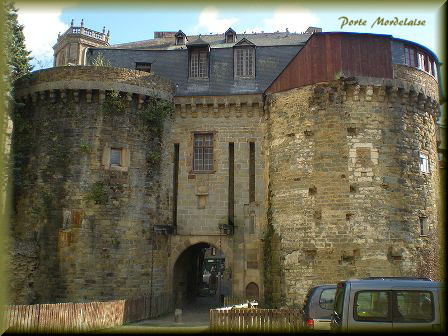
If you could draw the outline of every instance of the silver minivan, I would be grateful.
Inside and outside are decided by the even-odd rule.
[[[427,278],[419,278],[387,277],[381,278],[373,277],[371,278],[346,280],[338,282],[335,298],[334,310],[332,315],[330,328],[332,332],[438,332],[445,331],[446,326],[445,309],[445,284],[441,282],[435,282]]]

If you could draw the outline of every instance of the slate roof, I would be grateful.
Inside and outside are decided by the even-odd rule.
[[[187,36],[187,43],[199,39],[201,39],[210,45],[210,48],[230,48],[244,38],[245,38],[257,46],[271,46],[304,44],[310,38],[312,34],[309,33],[305,34],[286,32],[276,32],[274,33],[265,33],[237,34],[235,43],[225,43],[225,34],[203,35],[195,35]],[[166,38],[159,38],[120,44],[112,45],[108,48],[117,49],[157,49],[168,50],[185,49],[186,45],[175,45],[174,37],[170,37]]]
[[[276,32],[274,33],[238,34],[235,43],[225,43],[225,34],[187,36],[187,45],[175,45],[175,37],[160,38],[115,45],[104,48],[90,48],[86,58],[91,61],[100,53],[115,67],[134,69],[136,62],[151,63],[151,72],[171,80],[176,86],[176,96],[199,96],[245,94],[251,94],[262,93],[280,73],[305,44],[312,35],[311,33],[301,34],[286,32]],[[234,56],[232,47],[240,42],[245,42],[244,39],[255,45],[255,78],[234,78]],[[210,46],[209,59],[209,76],[205,79],[189,78],[188,65],[188,52],[187,47],[206,44]]]

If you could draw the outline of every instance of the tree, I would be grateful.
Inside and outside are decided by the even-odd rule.
[[[30,72],[33,68],[29,63],[32,58],[29,51],[26,50],[25,41],[25,37],[23,31],[23,25],[18,24],[18,18],[17,10],[11,2],[4,2],[5,20],[5,34],[6,32],[5,41],[5,50],[7,54],[6,57],[9,67],[10,75],[10,80],[12,81]]]

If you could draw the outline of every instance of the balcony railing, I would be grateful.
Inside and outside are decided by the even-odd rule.
[[[87,36],[103,41],[108,42],[109,36],[108,34],[98,32],[87,28],[81,27],[70,27],[64,34],[60,35],[58,39],[59,39],[66,35],[83,35]]]

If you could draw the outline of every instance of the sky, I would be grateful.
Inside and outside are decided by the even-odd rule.
[[[32,51],[34,70],[51,67],[53,63],[53,47],[56,42],[58,33],[63,33],[69,28],[72,18],[75,26],[79,26],[82,18],[85,27],[101,32],[104,26],[110,31],[109,44],[115,44],[152,39],[155,31],[176,31],[181,30],[188,35],[197,34],[224,33],[230,26],[238,33],[287,31],[294,32],[303,32],[310,26],[319,27],[326,31],[358,32],[393,35],[395,37],[409,40],[422,44],[437,53],[441,60],[440,40],[439,35],[443,25],[440,20],[440,6],[446,1],[405,2],[401,1],[371,2],[367,5],[360,1],[356,2],[284,1],[269,2],[253,1],[215,2],[171,3],[167,1],[143,2],[124,1],[120,2],[62,1],[45,3],[37,1],[15,2],[18,12],[19,23],[23,25],[27,49]],[[405,20],[419,24],[398,26],[376,24],[378,17],[387,20]]]

